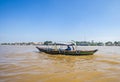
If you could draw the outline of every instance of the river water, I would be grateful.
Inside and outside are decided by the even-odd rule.
[[[94,55],[86,56],[75,56],[55,55],[51,55],[43,53],[39,53],[39,51],[34,47],[36,46],[0,46],[0,82],[120,82],[120,47],[114,47],[107,46],[109,47],[103,46],[99,46],[92,47],[94,46],[88,47],[90,46],[82,47],[78,47],[78,49],[87,50],[94,49],[98,49],[98,53],[97,51]]]

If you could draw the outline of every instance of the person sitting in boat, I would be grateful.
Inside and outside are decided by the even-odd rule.
[[[67,45],[67,49],[64,49],[70,51],[71,49],[69,45]]]

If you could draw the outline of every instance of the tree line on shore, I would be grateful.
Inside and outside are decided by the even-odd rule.
[[[113,41],[102,42],[98,42],[90,41],[92,42],[88,41],[75,41],[76,45],[79,46],[120,46],[120,41],[116,41],[112,42]],[[1,45],[47,45],[56,43],[57,42],[49,41],[45,41],[43,42],[21,42],[7,43],[1,43]]]

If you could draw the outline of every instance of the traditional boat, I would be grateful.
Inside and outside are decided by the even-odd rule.
[[[57,49],[47,48],[36,47],[40,52],[44,52],[44,53],[56,55],[60,54],[63,55],[73,55],[77,56],[84,55],[92,55],[97,51],[99,51],[97,49],[93,50],[88,50],[90,51],[86,50],[88,51],[78,50],[71,50],[71,51],[59,49],[55,50]]]

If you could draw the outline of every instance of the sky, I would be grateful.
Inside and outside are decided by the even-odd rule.
[[[0,42],[39,42],[48,40],[55,41],[69,41],[73,40],[78,41],[92,41],[90,40],[99,41],[120,41],[120,0],[0,0]]]

